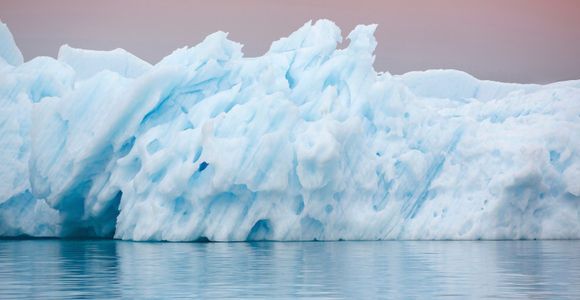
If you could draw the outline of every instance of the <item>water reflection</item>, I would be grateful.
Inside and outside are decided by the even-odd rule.
[[[210,298],[355,298],[359,299],[420,297],[425,298],[443,298],[451,296],[486,298],[555,298],[580,296],[580,241],[449,242],[408,242],[258,243],[139,243],[114,241],[0,240],[0,299],[33,298],[52,299],[75,298],[173,298],[177,297]]]

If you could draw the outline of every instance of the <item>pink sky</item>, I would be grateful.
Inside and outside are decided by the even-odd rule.
[[[522,82],[549,82],[570,79],[580,79],[580,0],[497,0],[383,1],[363,0],[351,1],[311,0],[278,1],[274,0],[220,1],[139,1],[135,0],[115,1],[110,0],[92,1],[57,0],[47,1],[20,0],[0,2],[0,19],[9,26],[26,59],[41,55],[55,56],[60,45],[66,43],[74,47],[106,50],[121,47],[152,63],[179,47],[198,44],[207,34],[220,30],[230,32],[230,38],[244,44],[244,52],[250,56],[260,55],[267,50],[271,42],[292,32],[311,19],[329,18],[342,28],[344,37],[358,23],[378,23],[377,37],[379,44],[376,53],[375,69],[398,74],[409,71],[436,68],[453,68],[463,70],[483,79]]]

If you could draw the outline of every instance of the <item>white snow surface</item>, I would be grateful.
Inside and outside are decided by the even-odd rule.
[[[123,50],[91,51],[62,46],[58,58],[39,57],[23,63],[21,54],[5,24],[0,25],[0,236],[96,236],[138,241],[155,240],[178,241],[438,239],[580,239],[580,80],[543,85],[510,84],[480,80],[457,70],[434,70],[396,75],[374,71],[375,25],[355,27],[343,49],[336,48],[342,41],[340,29],[328,20],[309,22],[288,37],[274,42],[267,53],[258,57],[243,57],[242,45],[227,39],[227,33],[216,32],[194,47],[180,48],[153,66]]]

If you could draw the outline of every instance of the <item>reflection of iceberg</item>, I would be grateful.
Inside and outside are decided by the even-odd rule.
[[[325,20],[306,24],[287,38],[275,42],[264,56],[244,59],[240,46],[218,31],[193,48],[180,48],[153,66],[121,49],[107,52],[83,50],[62,46],[58,60],[41,56],[23,64],[21,55],[5,25],[0,28],[0,226],[0,235],[65,236],[74,235],[107,236],[137,240],[228,240],[397,239],[580,238],[580,138],[580,81],[570,81],[541,86],[481,81],[456,70],[414,72],[399,76],[373,71],[374,26],[359,26],[349,35],[350,45],[344,49],[335,49],[342,36],[334,23]]]
[[[131,243],[110,241],[0,241],[0,287],[0,299],[57,298],[65,293],[76,298],[103,299],[151,299],[184,298],[207,299],[271,298],[395,299],[420,298],[437,299],[449,297],[487,299],[534,298],[575,299],[579,293],[580,262],[577,241],[428,242],[407,241],[389,242],[284,243]]]

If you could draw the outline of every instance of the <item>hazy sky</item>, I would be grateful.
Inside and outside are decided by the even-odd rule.
[[[0,0],[0,19],[8,25],[27,60],[39,55],[55,56],[60,45],[66,43],[74,47],[106,50],[121,47],[150,62],[154,63],[178,47],[198,44],[207,34],[220,30],[230,32],[230,38],[245,45],[243,49],[248,56],[260,55],[267,50],[271,42],[289,34],[310,19],[328,18],[336,22],[342,29],[344,37],[358,23],[375,23],[379,25],[376,35],[379,43],[376,53],[375,69],[398,74],[409,71],[436,68],[454,68],[469,72],[480,78],[519,82],[549,82],[570,79],[580,79],[580,0],[496,0],[474,1],[467,0],[397,1],[361,0],[351,1],[324,0],[312,1],[301,0],[289,1],[265,0],[231,1],[220,0],[194,1],[166,0],[162,1],[112,0],[87,1],[67,0],[38,1],[26,0]]]

